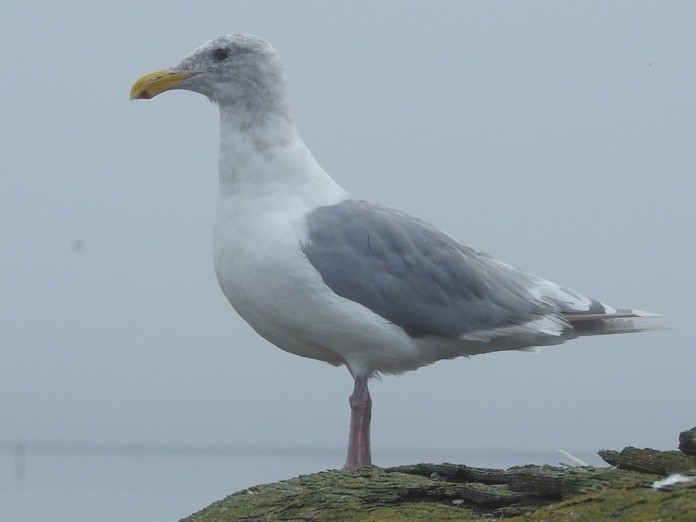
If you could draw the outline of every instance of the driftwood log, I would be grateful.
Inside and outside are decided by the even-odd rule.
[[[673,520],[678,521],[696,520],[696,480],[684,481],[659,490],[653,487],[655,481],[677,472],[696,479],[696,456],[687,453],[693,446],[695,429],[680,435],[680,450],[686,445],[687,452],[651,450],[628,447],[621,451],[601,450],[599,455],[613,467],[566,467],[526,465],[502,470],[451,464],[420,464],[387,468],[372,467],[353,471],[328,471],[302,476],[272,484],[257,486],[232,494],[180,522],[283,521],[318,521],[485,520],[504,518],[511,521]]]
[[[691,429],[680,433],[679,440],[679,450],[688,455],[696,456],[696,427]]]

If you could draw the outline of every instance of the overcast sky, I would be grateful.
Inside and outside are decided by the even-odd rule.
[[[457,460],[487,450],[511,452],[509,465],[523,463],[527,450],[585,452],[628,445],[675,449],[678,432],[696,425],[696,352],[693,313],[696,300],[696,120],[696,4],[688,2],[199,2],[33,3],[9,1],[0,22],[0,102],[2,106],[0,204],[0,441],[29,440],[300,446],[345,449],[352,381],[346,370],[287,354],[258,337],[233,311],[217,286],[212,264],[212,229],[217,187],[218,114],[215,106],[193,92],[171,92],[148,102],[128,102],[129,87],[141,74],[174,64],[195,47],[220,34],[246,32],[267,38],[281,54],[288,74],[293,112],[300,133],[322,166],[353,195],[402,209],[509,263],[615,305],[664,313],[672,331],[581,339],[537,353],[510,352],[444,362],[372,383],[374,463],[397,464],[393,451],[408,450],[412,460]],[[343,458],[328,455],[320,468],[340,467]],[[298,467],[287,476],[312,470]]]

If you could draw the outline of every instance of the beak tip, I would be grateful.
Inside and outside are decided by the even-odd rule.
[[[152,99],[153,95],[147,88],[143,88],[137,89],[135,88],[131,90],[129,97],[130,101],[143,99],[145,100]]]
[[[181,88],[180,86],[183,81],[194,75],[193,73],[177,73],[167,69],[152,72],[138,79],[133,85],[130,92],[130,99],[150,99],[165,91]]]

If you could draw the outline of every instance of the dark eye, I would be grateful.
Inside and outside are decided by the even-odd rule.
[[[216,61],[223,61],[227,59],[229,55],[229,51],[225,48],[218,48],[213,51],[213,56]]]

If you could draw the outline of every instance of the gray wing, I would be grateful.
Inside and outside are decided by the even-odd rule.
[[[502,328],[521,324],[555,312],[555,306],[541,296],[537,298],[529,292],[536,278],[476,252],[421,220],[382,206],[355,200],[347,200],[337,204],[318,208],[307,216],[308,240],[302,247],[304,253],[326,283],[336,294],[359,303],[405,330],[412,338],[433,335],[455,339],[472,332]]]

